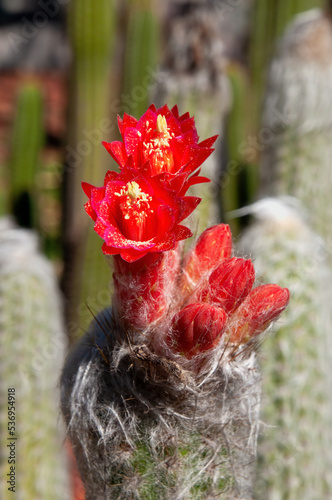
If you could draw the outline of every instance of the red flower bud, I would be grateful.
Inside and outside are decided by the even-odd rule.
[[[230,336],[229,340],[234,343],[247,342],[249,338],[257,335],[266,329],[272,321],[276,319],[281,314],[288,304],[290,296],[289,290],[273,284],[269,284],[260,286],[252,290],[248,296],[238,309],[232,318],[227,329]]]
[[[201,277],[220,263],[229,258],[230,258],[232,250],[232,236],[229,226],[225,224],[220,224],[207,229],[201,234],[195,246],[187,255],[183,269],[185,278],[194,286],[200,281]]]
[[[208,304],[194,303],[196,304],[190,304],[180,311],[173,319],[172,330],[168,338],[168,344],[175,350],[184,354],[189,359],[196,354],[211,349],[215,345],[223,332],[225,328],[227,320],[227,316],[224,311]]]
[[[253,285],[255,278],[255,273],[252,261],[240,258],[232,258],[218,266],[211,274],[209,278],[208,283],[199,295],[199,299],[204,302],[208,302],[222,308],[228,313],[234,311],[241,303],[249,293]]]

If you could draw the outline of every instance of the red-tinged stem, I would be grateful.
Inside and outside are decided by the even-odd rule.
[[[114,275],[113,273],[115,292],[113,302],[118,314],[119,318],[123,320],[126,325],[135,329],[144,329],[150,326],[154,322],[160,319],[166,312],[169,306],[174,290],[174,284],[179,266],[179,258],[178,249],[166,252],[150,253],[138,260],[132,263],[128,263],[118,255],[113,256],[114,268]]]

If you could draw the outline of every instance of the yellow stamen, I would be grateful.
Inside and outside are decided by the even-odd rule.
[[[157,118],[157,130],[159,133],[166,134],[168,133],[168,131],[166,117],[162,115],[158,115]]]
[[[143,194],[137,182],[133,181],[127,184],[127,194],[132,200],[136,200],[141,194]]]

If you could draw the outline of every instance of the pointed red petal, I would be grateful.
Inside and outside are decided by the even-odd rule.
[[[97,215],[95,211],[92,207],[91,205],[91,201],[89,199],[85,204],[84,206],[86,213],[90,216],[92,220],[96,221],[97,217]]]
[[[172,109],[171,110],[171,111],[176,118],[178,119],[179,117],[179,113],[178,106],[176,105],[174,105]]]
[[[219,136],[220,135],[216,135],[201,141],[198,145],[199,147],[206,148],[211,148],[214,144],[216,140]]]
[[[178,241],[186,239],[192,236],[193,234],[191,230],[187,227],[182,225],[177,225],[174,229],[175,239]]]
[[[91,191],[95,186],[92,185],[88,183],[83,181],[81,184],[83,190],[86,195],[90,198],[91,196]]]
[[[108,152],[119,165],[120,167],[124,167],[126,163],[127,159],[127,155],[124,149],[123,144],[121,141],[115,141],[108,143],[104,141],[102,143]]]

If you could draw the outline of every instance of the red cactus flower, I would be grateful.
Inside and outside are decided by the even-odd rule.
[[[186,281],[193,287],[198,283],[205,274],[224,261],[230,258],[232,250],[232,236],[229,226],[225,224],[220,224],[206,229],[199,237],[193,249],[188,252],[183,267],[183,275]]]
[[[252,337],[257,335],[266,329],[272,321],[276,319],[283,311],[289,302],[290,294],[288,288],[282,288],[274,284],[266,284],[253,289],[232,317],[227,330],[230,342],[235,343],[242,343],[247,341]]]
[[[172,349],[184,354],[189,359],[196,354],[211,349],[217,343],[225,328],[227,319],[226,313],[221,309],[208,304],[196,303],[188,305],[177,314],[173,319],[171,332],[168,337],[168,343]]]
[[[232,258],[227,261],[222,263],[213,271],[209,277],[208,283],[199,294],[199,300],[205,302],[209,302],[219,307],[222,307],[226,312],[231,313],[237,308],[249,293],[255,280],[255,273],[252,261],[240,258]]]
[[[194,120],[186,113],[180,116],[176,105],[170,111],[167,105],[157,109],[152,104],[139,120],[125,113],[122,119],[118,117],[118,125],[123,141],[103,142],[105,147],[121,168],[125,167],[129,157],[132,157],[134,169],[142,171],[147,175],[152,177],[161,173],[167,173],[170,178],[173,174],[182,175],[176,179],[177,186],[182,181],[180,194],[183,195],[191,185],[210,180],[198,175],[200,166],[213,151],[212,146],[218,136],[214,136],[199,143]],[[187,179],[190,174],[194,174],[191,178]]]
[[[150,252],[159,252],[174,249],[177,241],[190,237],[192,233],[188,228],[179,224],[184,219],[194,210],[200,201],[198,197],[181,197],[165,183],[163,175],[157,176],[149,179],[133,169],[126,167],[119,173],[108,171],[106,175],[103,187],[95,187],[87,183],[82,183],[83,190],[89,199],[85,206],[85,210],[95,222],[94,230],[105,240],[102,248],[103,252],[111,255],[120,254],[123,259],[129,262],[133,262]]]

